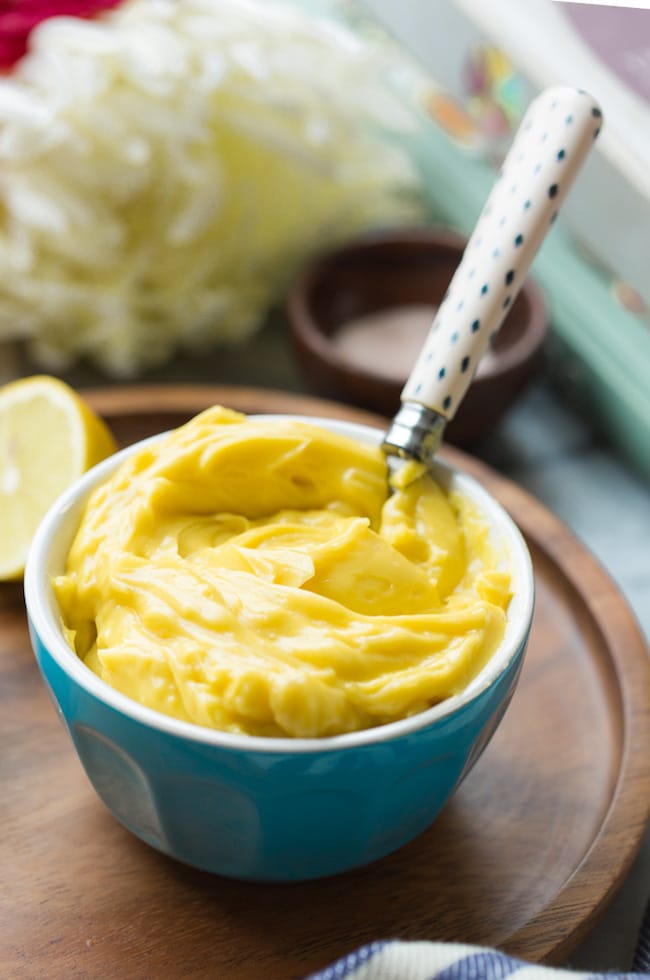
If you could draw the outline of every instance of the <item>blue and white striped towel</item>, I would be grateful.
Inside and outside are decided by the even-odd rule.
[[[586,977],[595,980],[650,980],[650,905],[643,922],[631,972],[594,973],[534,965],[487,948],[458,944],[392,940],[375,942],[356,950],[311,976],[306,980],[503,980],[508,977],[512,980],[581,980]]]

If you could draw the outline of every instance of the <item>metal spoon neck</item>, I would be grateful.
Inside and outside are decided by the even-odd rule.
[[[394,417],[383,441],[382,448],[385,453],[395,455],[405,459],[414,459],[423,463],[430,463],[441,445],[444,431],[447,420],[444,416],[420,403],[406,400],[401,405]]]

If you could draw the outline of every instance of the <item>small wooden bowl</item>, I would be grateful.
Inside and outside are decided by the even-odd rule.
[[[429,227],[382,233],[353,242],[314,261],[295,281],[287,297],[287,312],[293,346],[300,367],[315,392],[392,417],[398,408],[401,392],[422,345],[428,326],[462,257],[466,239],[448,230]],[[543,294],[533,281],[527,279],[483,360],[459,410],[444,432],[447,441],[467,445],[491,430],[538,370],[547,328],[547,309]]]

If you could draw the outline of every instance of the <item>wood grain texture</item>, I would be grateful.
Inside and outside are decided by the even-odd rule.
[[[0,975],[4,978],[232,978],[238,980],[298,978],[360,945],[378,938],[441,939],[492,945],[529,960],[559,962],[582,940],[621,882],[636,853],[648,816],[650,791],[650,669],[647,649],[627,604],[603,569],[557,518],[517,486],[458,450],[444,449],[446,457],[476,475],[511,513],[529,540],[535,568],[537,605],[530,645],[519,686],[502,725],[474,770],[431,828],[403,849],[367,868],[317,882],[286,885],[259,885],[231,881],[187,868],[149,848],[121,827],[95,796],[47,694],[30,649],[21,588],[13,584],[0,588],[0,760],[2,835],[0,846]],[[317,399],[246,388],[141,387],[88,392],[90,400],[106,417],[122,444],[176,425],[215,401],[249,412],[288,411],[384,424],[376,416]]]

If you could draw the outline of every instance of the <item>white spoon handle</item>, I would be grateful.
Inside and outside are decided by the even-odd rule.
[[[554,87],[545,91],[532,102],[522,122],[444,299],[437,313],[421,353],[401,395],[402,402],[418,402],[447,421],[453,417],[462,400],[491,337],[499,328],[524,281],[528,269],[598,133],[602,120],[601,109],[588,94],[569,87]]]

